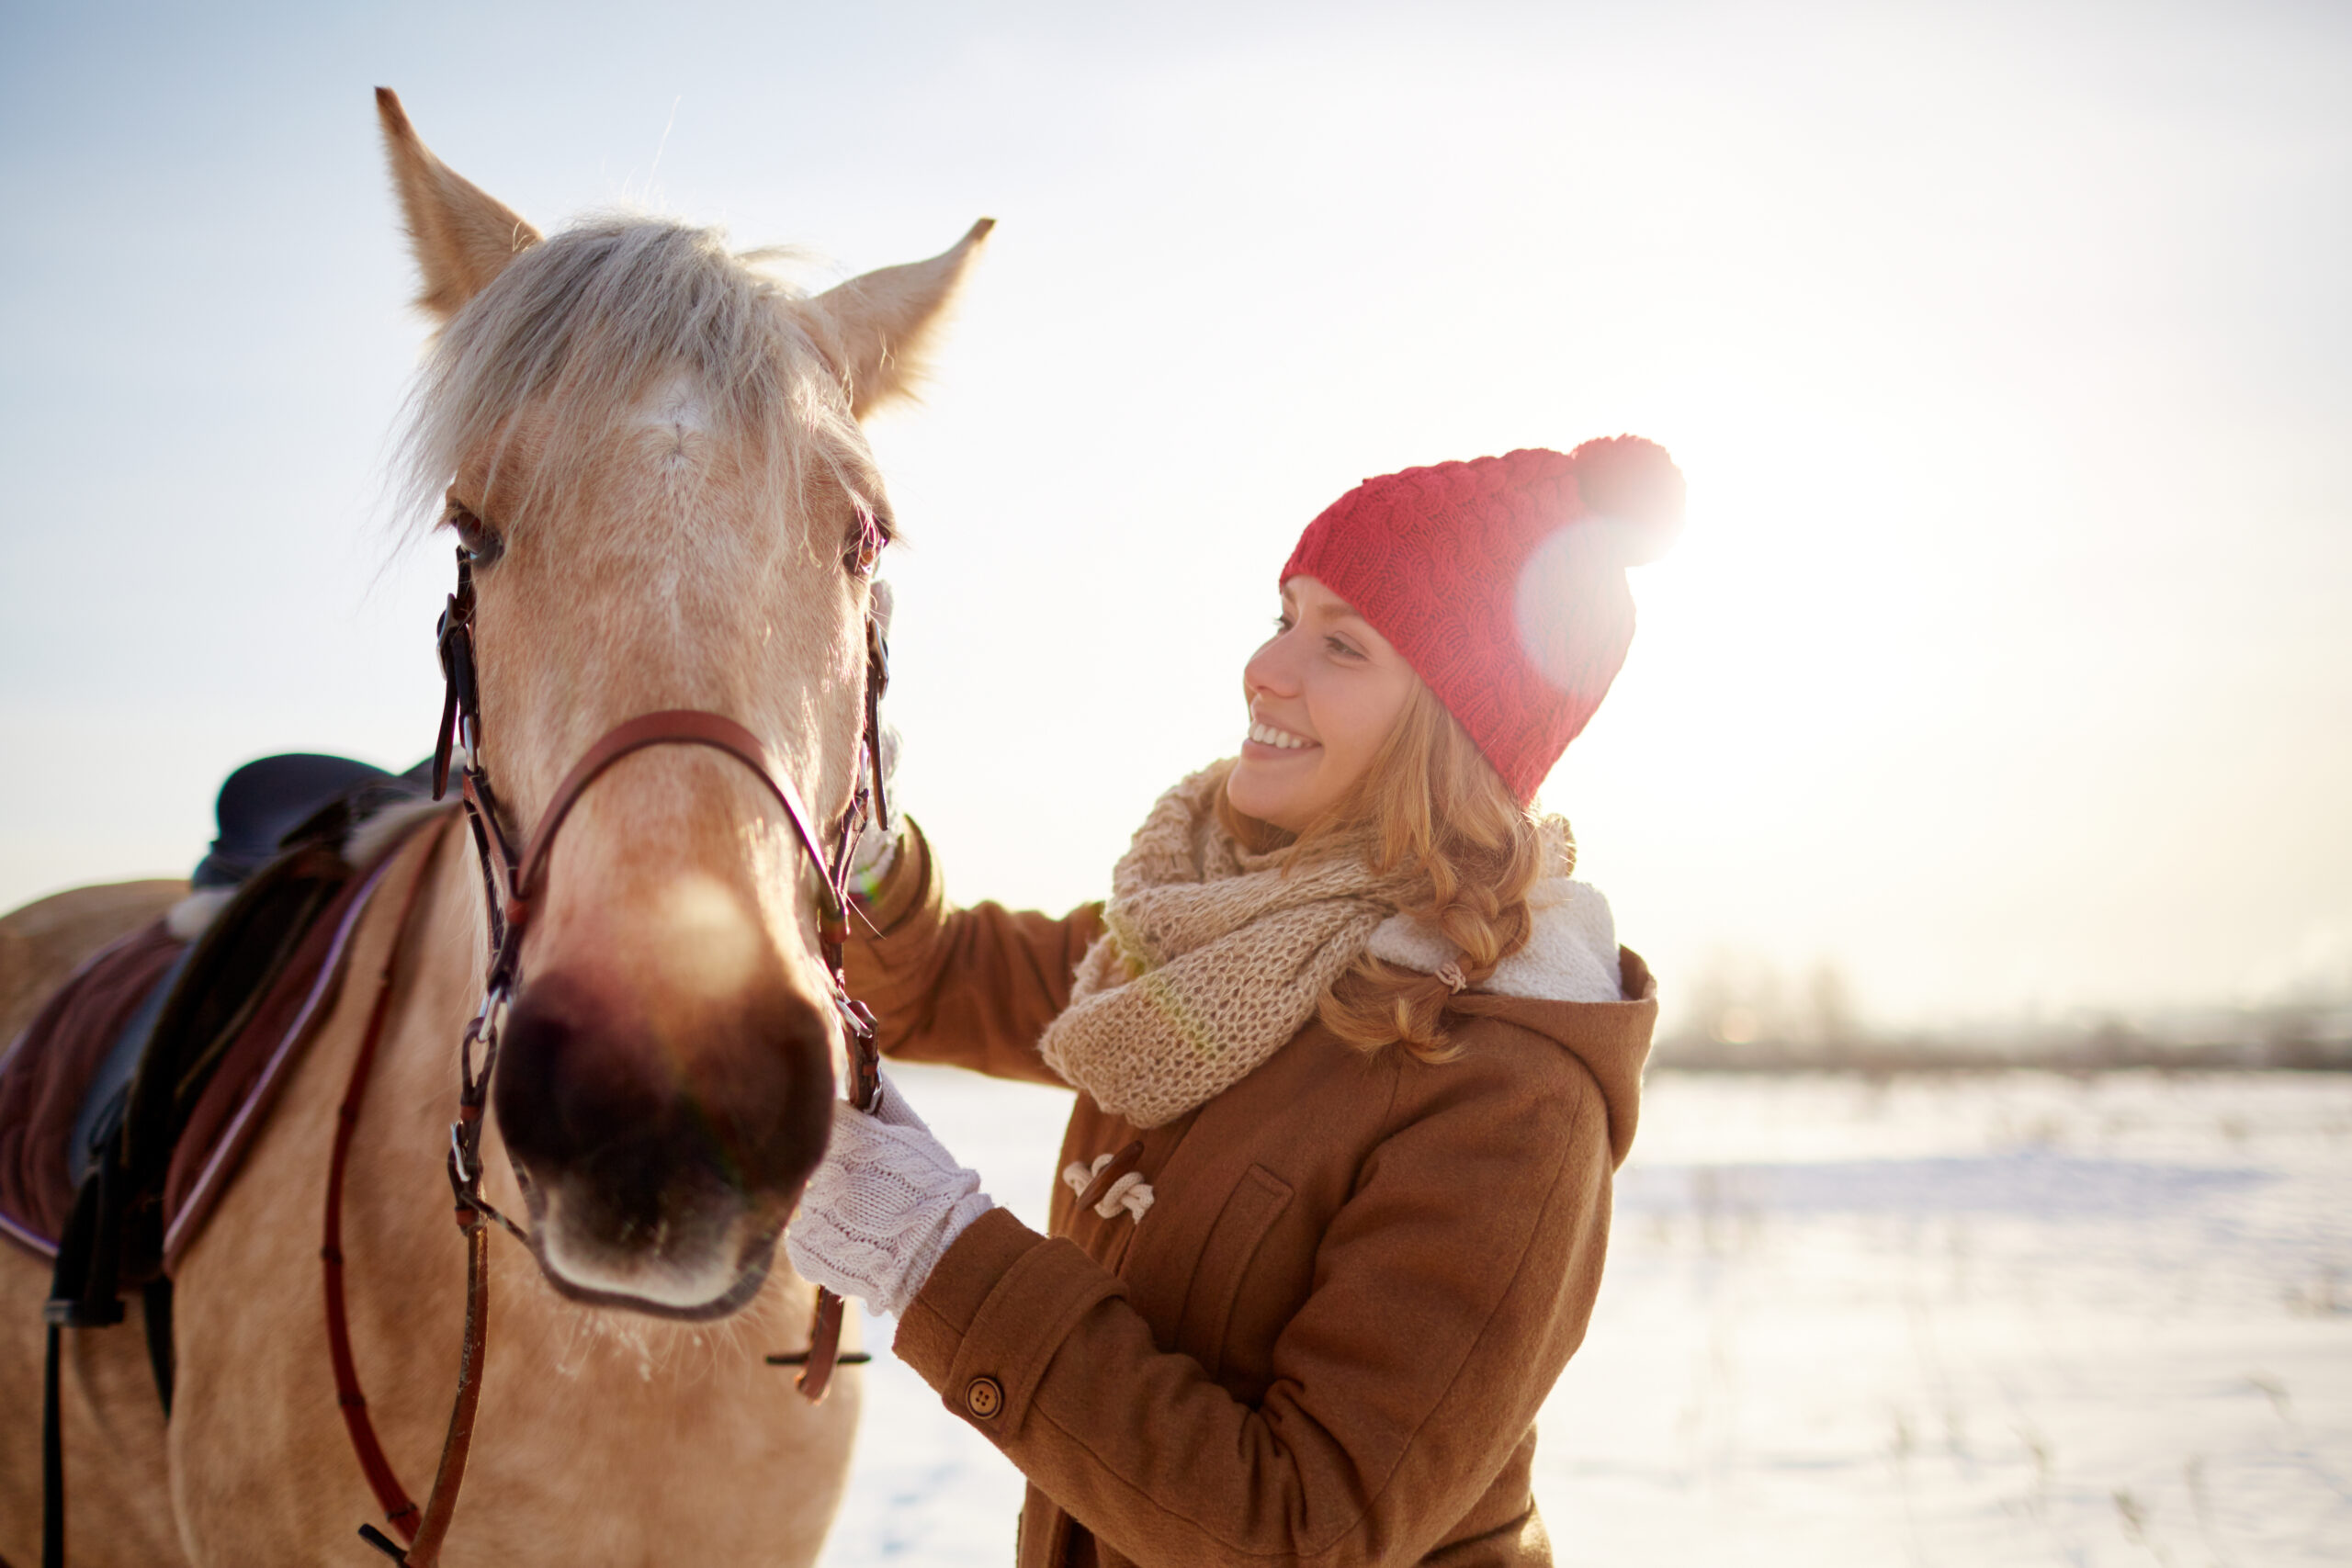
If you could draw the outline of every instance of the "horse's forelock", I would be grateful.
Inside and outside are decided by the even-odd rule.
[[[471,300],[435,338],[410,402],[408,429],[401,449],[402,515],[436,520],[442,490],[467,463],[487,461],[494,473],[514,457],[513,442],[527,417],[533,447],[527,488],[510,491],[522,513],[567,509],[616,435],[640,417],[646,399],[665,384],[691,388],[716,436],[735,444],[765,492],[789,515],[812,479],[839,479],[846,458],[865,451],[835,378],[789,304],[803,295],[765,267],[791,255],[775,250],[730,254],[720,231],[639,217],[589,218],[517,256],[493,285]]]

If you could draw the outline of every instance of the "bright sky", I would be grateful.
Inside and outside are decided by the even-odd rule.
[[[941,843],[958,893],[1059,907],[1091,896],[1158,791],[1238,741],[1238,670],[1273,611],[1273,574],[1302,524],[1359,478],[1412,464],[1634,430],[1669,446],[1691,479],[1692,519],[1675,555],[1635,578],[1643,626],[1611,700],[1548,784],[1631,942],[1677,987],[1725,963],[1844,970],[1871,1019],[1894,1025],[2081,1006],[2273,998],[2352,981],[2352,12],[2335,5],[1286,6],[467,6],[0,10],[0,907],[82,880],[185,871],[203,850],[220,777],[255,753],[323,748],[403,766],[428,748],[439,699],[429,644],[447,557],[391,535],[383,463],[423,331],[386,185],[368,89],[388,83],[447,161],[545,227],[618,201],[726,225],[739,245],[805,244],[832,276],[936,253],[983,213],[1001,220],[924,406],[888,416],[876,438],[913,547],[893,556],[904,795]]]

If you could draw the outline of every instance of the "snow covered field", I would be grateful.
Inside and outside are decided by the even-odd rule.
[[[1545,1407],[1535,1488],[1562,1562],[1600,1564],[2291,1564],[2352,1562],[2352,1077],[2110,1075],[2080,1081],[2035,1073],[1946,1081],[1668,1075],[1652,1077],[1635,1154],[1621,1179],[1609,1272],[1588,1341]],[[888,1353],[885,1323],[868,1325],[867,1409],[849,1497],[824,1561],[833,1565],[1009,1562],[1019,1476]],[[935,1128],[1023,1217],[1040,1224],[1067,1096],[942,1070],[892,1069]]]

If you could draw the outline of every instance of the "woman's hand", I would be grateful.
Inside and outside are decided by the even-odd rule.
[[[975,1172],[959,1165],[886,1077],[872,1114],[837,1100],[829,1150],[810,1181],[785,1238],[787,1256],[800,1276],[846,1297],[855,1296],[879,1313],[899,1317],[920,1291],[938,1259],[966,1227],[993,1206]]]

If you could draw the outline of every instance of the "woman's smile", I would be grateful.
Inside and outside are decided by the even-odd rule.
[[[1261,760],[1272,760],[1281,753],[1319,749],[1319,742],[1253,718],[1244,742],[1244,753]]]

